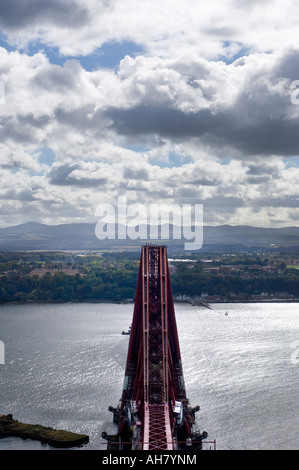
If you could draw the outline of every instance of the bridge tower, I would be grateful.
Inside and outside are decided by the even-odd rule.
[[[166,246],[147,245],[142,247],[132,323],[129,342],[122,395],[117,408],[109,408],[114,414],[114,421],[118,423],[118,448],[138,450],[168,449],[168,450],[185,448],[202,449],[202,439],[206,438],[208,433],[192,432],[195,414],[199,407],[191,408],[186,394],[172,292],[170,280]]]

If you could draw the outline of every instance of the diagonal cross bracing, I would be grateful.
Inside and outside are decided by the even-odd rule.
[[[169,273],[166,246],[142,246],[134,309],[120,411],[119,436],[124,442],[127,438],[132,423],[136,419],[141,427],[140,435],[142,440],[143,449],[173,449],[174,430],[179,417],[173,412],[175,403],[180,403],[182,411],[180,434],[185,439],[191,435],[191,427],[188,410],[175,315]],[[136,417],[133,412],[133,408],[137,410]]]
[[[169,411],[168,405],[166,404],[152,405],[146,404],[145,407],[144,426],[143,445],[143,450],[162,450],[166,449],[169,450],[173,450],[173,443]]]

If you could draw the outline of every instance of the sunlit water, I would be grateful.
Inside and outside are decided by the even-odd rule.
[[[217,449],[299,449],[298,379],[299,365],[295,348],[299,346],[299,304],[266,304],[214,304],[211,310],[184,304],[175,304],[176,314],[187,394],[192,406],[200,405],[201,410],[196,416],[196,428],[209,432],[209,439],[216,439]],[[0,365],[0,414],[12,413],[15,419],[25,422],[89,434],[91,442],[78,450],[106,448],[101,437],[101,431],[116,432],[108,406],[116,406],[121,395],[129,336],[121,336],[121,331],[128,328],[132,319],[133,305],[95,304],[36,304],[32,305],[12,305],[0,307],[0,340],[5,344],[5,364]],[[31,441],[14,438],[0,439],[0,449],[37,449],[52,450],[50,446]]]

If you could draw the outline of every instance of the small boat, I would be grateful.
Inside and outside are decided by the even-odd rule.
[[[122,333],[120,334],[125,335],[130,335],[131,331],[131,326],[130,326],[128,331],[122,331]]]

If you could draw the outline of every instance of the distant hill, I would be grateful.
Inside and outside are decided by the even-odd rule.
[[[95,234],[96,224],[88,223],[79,223],[55,225],[48,225],[32,222],[9,227],[0,228],[0,250],[4,251],[13,250],[77,250],[81,251],[105,249],[137,249],[148,240],[132,240],[128,238],[124,240],[112,239],[99,240]],[[239,226],[222,225],[218,226],[203,226],[203,244],[202,251],[237,251],[251,249],[290,249],[299,248],[299,227],[271,228],[263,228],[248,226]],[[164,241],[160,239],[147,241],[152,243],[167,244],[169,250],[182,251],[186,240],[182,238],[178,240],[172,239],[172,227],[170,227],[170,240]],[[144,227],[146,231],[149,235],[149,229]]]

